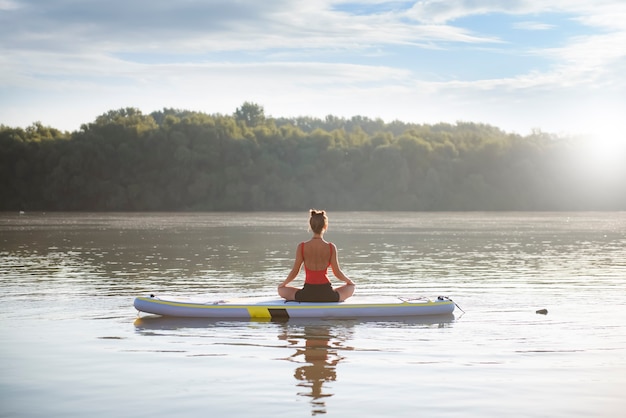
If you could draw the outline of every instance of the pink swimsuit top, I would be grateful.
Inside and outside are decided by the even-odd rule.
[[[306,274],[305,279],[305,283],[308,284],[318,285],[323,284],[329,284],[330,281],[327,275],[327,268],[331,265],[332,251],[333,251],[331,242],[329,243],[330,251],[330,256],[328,264],[326,268],[322,270],[311,270],[307,268],[305,262],[305,272]],[[304,263],[304,241],[301,245],[301,250]]]

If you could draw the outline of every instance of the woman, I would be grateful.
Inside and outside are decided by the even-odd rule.
[[[297,248],[294,266],[288,276],[278,287],[278,294],[286,300],[293,300],[301,302],[333,302],[344,301],[354,294],[355,285],[342,271],[339,266],[336,246],[324,240],[323,235],[328,226],[328,218],[325,211],[311,210],[309,222],[313,236],[309,241],[300,243]],[[300,289],[288,285],[298,275],[303,264],[305,268],[306,275],[304,287]],[[327,274],[328,267],[332,268],[333,274],[340,280],[344,281],[346,285],[333,289]]]

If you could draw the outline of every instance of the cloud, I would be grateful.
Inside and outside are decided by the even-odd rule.
[[[626,78],[624,78],[626,63],[626,50],[624,46],[626,42],[626,32],[589,36],[573,39],[573,42],[561,48],[552,48],[543,52],[552,56],[560,63],[560,68],[569,69],[570,74],[577,74],[576,80],[577,84],[593,85],[598,88],[626,88]]]
[[[521,21],[523,22],[518,22],[513,25],[513,28],[517,29],[533,31],[541,31],[554,29],[556,25],[541,22],[533,21]]]
[[[18,3],[16,1],[8,0],[0,0],[0,11],[8,11],[18,9],[19,7]]]
[[[576,9],[578,11],[576,19],[583,24],[593,27],[596,27],[608,31],[626,31],[626,3],[618,1],[598,1],[590,4],[582,5]]]
[[[149,1],[142,0],[132,1],[111,0],[106,2],[75,0],[38,1],[24,0],[17,9],[4,14],[1,32],[3,38],[11,40],[15,48],[37,50],[55,47],[60,49],[71,48],[82,50],[90,48],[119,49],[151,48],[161,43],[170,44],[196,38],[203,39],[207,37],[255,33],[261,27],[266,27],[272,16],[294,2],[275,1],[264,4],[257,2],[212,1],[208,2],[175,2],[159,0]]]
[[[487,0],[483,1],[467,0],[425,0],[415,2],[414,6],[406,14],[416,20],[422,22],[430,22],[438,24],[442,24],[456,20],[463,17],[496,13],[515,14],[527,14],[536,12],[547,7],[550,1],[540,3],[536,1],[528,0]]]
[[[403,13],[387,13],[356,16],[346,12],[334,12],[330,4],[297,0],[264,2],[246,1],[175,2],[159,0],[88,2],[81,0],[60,0],[45,2],[24,0],[19,7],[4,13],[1,21],[0,36],[7,41],[3,49],[42,51],[84,51],[96,49],[106,51],[168,50],[182,52],[195,52],[284,48],[304,49],[365,47],[381,44],[433,42],[440,41],[467,42],[484,42],[490,39],[469,34],[460,28],[437,25],[416,25],[403,21]]]

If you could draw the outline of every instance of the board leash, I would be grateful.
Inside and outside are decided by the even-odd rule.
[[[465,313],[465,311],[454,301],[449,297],[445,296],[438,296],[437,300],[447,300],[453,303],[461,312]]]

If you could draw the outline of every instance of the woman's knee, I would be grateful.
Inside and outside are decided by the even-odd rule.
[[[295,295],[298,289],[291,287],[280,287],[282,288],[278,288],[278,295],[287,300],[295,300]]]
[[[340,297],[340,301],[344,301],[348,298],[352,296],[355,290],[355,285],[344,285],[336,290],[338,293]]]

